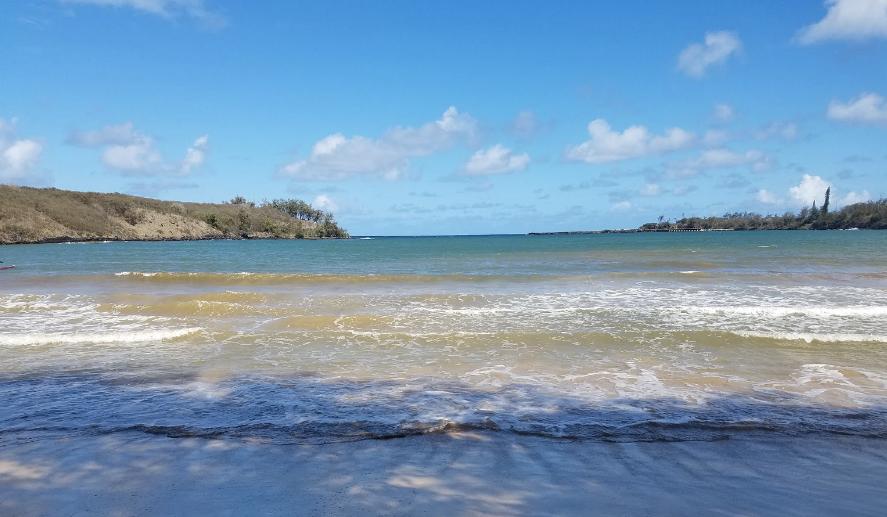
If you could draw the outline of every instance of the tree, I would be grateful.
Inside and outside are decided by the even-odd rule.
[[[812,206],[812,207],[809,212],[809,220],[815,220],[819,215],[819,211],[816,205],[816,200],[814,199]]]
[[[830,200],[830,186],[826,189],[825,195],[825,199],[820,211],[823,215],[827,214],[828,212]]]

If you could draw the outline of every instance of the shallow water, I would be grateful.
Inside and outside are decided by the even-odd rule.
[[[393,436],[474,428],[549,436],[613,441],[713,439],[752,433],[887,436],[887,232],[739,232],[731,233],[401,238],[337,241],[229,241],[62,244],[0,247],[0,259],[19,268],[0,273],[0,409],[0,433],[8,439],[44,435],[106,434],[133,430],[172,436],[234,437],[282,443]]]

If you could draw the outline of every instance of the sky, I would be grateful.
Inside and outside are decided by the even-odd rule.
[[[822,201],[825,188],[832,187],[832,207],[887,196],[887,0],[697,1],[387,1],[59,0],[4,0],[0,12],[0,183],[131,194],[181,201],[225,201],[239,194],[253,200],[297,197],[334,212],[338,221],[354,235],[488,234],[634,227],[654,219],[742,211],[781,213]]]

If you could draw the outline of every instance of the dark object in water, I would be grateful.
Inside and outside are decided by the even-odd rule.
[[[6,266],[0,266],[0,271],[4,270],[8,270],[15,269],[16,266],[14,265],[10,265]]]

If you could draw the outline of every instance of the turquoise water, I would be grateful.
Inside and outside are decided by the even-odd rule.
[[[0,259],[19,267],[0,273],[0,401],[0,440],[127,432],[281,442],[386,437],[469,428],[594,440],[700,440],[755,433],[887,436],[887,231],[810,231],[558,236],[513,236],[357,239],[344,241],[226,241],[57,244],[0,247]]]
[[[776,271],[789,273],[843,271],[884,272],[887,232],[867,231],[771,232],[740,232],[620,234],[557,236],[400,237],[337,241],[239,241],[127,242],[0,246],[0,260],[18,265],[17,275],[99,274],[126,271],[230,272],[366,274],[568,275],[621,272],[692,270],[696,268],[727,272]]]

